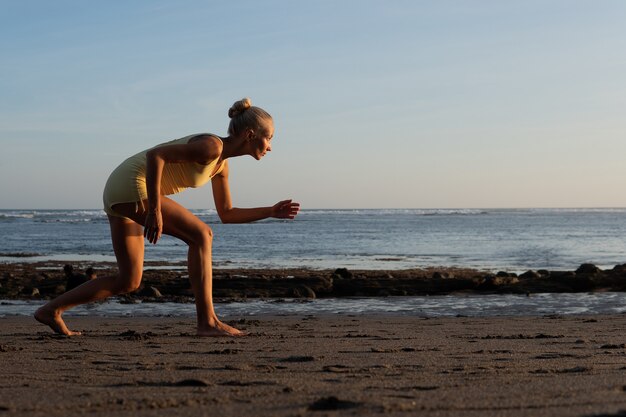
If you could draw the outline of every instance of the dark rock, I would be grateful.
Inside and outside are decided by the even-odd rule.
[[[519,279],[516,277],[510,277],[508,273],[506,276],[500,275],[501,276],[489,274],[484,277],[482,282],[479,284],[478,288],[482,290],[486,290],[495,289],[498,287],[505,285],[513,285],[518,283]]]
[[[536,279],[541,277],[537,272],[530,270],[529,270],[520,275],[519,276],[520,279]]]
[[[314,291],[309,287],[305,285],[302,285],[300,288],[301,292],[302,292],[304,297],[306,298],[315,299],[316,297],[316,295]]]
[[[496,279],[498,280],[496,284],[497,285],[501,286],[506,285],[514,285],[519,283],[519,281],[518,277],[513,275],[514,276],[509,275],[508,277],[500,277]]]
[[[550,278],[552,279],[561,280],[565,280],[570,279],[575,277],[577,275],[572,271],[551,271],[550,274]]]
[[[596,266],[592,264],[588,263],[584,263],[586,264],[582,264],[576,271],[575,270],[576,274],[596,274],[602,272],[602,270]]]
[[[342,278],[349,279],[353,278],[353,274],[346,268],[339,268],[335,270],[334,274]]]
[[[537,271],[538,274],[545,277],[545,276],[549,276],[550,275],[550,271],[543,269]]]
[[[147,286],[140,290],[136,295],[144,297],[160,298],[162,295],[161,293],[156,287],[152,286]]]

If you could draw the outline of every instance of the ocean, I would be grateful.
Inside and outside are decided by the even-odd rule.
[[[593,263],[605,269],[626,262],[626,208],[610,209],[364,209],[342,210],[303,210],[294,221],[270,219],[248,224],[221,224],[215,210],[192,210],[214,230],[214,265],[218,267],[239,268],[298,268],[401,269],[430,267],[468,267],[496,271],[522,272],[530,269],[573,270],[583,263]],[[106,215],[100,210],[0,210],[0,262],[24,262],[48,260],[73,261],[114,261]],[[176,262],[186,260],[186,245],[174,238],[165,236],[157,245],[146,245],[146,260]],[[14,254],[30,254],[30,257],[15,257]]]
[[[318,269],[337,268],[386,270],[431,267],[468,267],[493,271],[523,272],[530,269],[573,270],[583,263],[593,263],[604,269],[626,263],[626,208],[611,209],[420,209],[303,210],[294,221],[270,219],[250,224],[221,224],[214,210],[194,210],[195,214],[214,229],[214,266],[232,268],[303,268]],[[474,316],[626,313],[626,293],[536,294],[530,297],[515,295],[461,295],[418,297],[360,298],[301,300],[255,300],[239,303],[217,303],[216,309],[219,315],[295,314],[397,314],[430,317],[459,315]],[[73,261],[114,261],[106,215],[100,210],[0,210],[0,262]],[[125,304],[114,298],[106,302],[81,306],[70,311],[68,315],[148,316],[160,315],[194,317],[194,304],[158,303]],[[186,260],[186,245],[166,235],[156,246],[146,246],[146,261],[180,262]],[[30,315],[44,301],[0,300],[0,317],[11,315]]]

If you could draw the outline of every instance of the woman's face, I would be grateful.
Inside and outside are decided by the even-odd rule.
[[[254,132],[254,136],[251,140],[251,154],[255,159],[260,160],[266,153],[271,151],[271,141],[273,137],[274,131],[273,122],[270,120],[264,122],[262,126]]]

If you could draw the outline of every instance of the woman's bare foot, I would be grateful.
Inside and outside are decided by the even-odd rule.
[[[59,334],[68,335],[66,336],[80,335],[80,332],[74,332],[69,330],[65,324],[60,314],[54,311],[51,311],[44,306],[35,311],[34,318],[41,323],[47,325],[55,332]]]
[[[216,320],[213,325],[199,326],[198,325],[197,334],[199,336],[216,337],[225,336],[236,337],[240,337],[248,334],[233,327],[221,322]]]

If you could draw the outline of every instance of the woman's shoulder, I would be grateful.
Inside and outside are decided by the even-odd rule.
[[[208,164],[220,157],[223,149],[223,143],[220,137],[216,135],[208,133],[203,133],[201,134],[197,134],[190,137],[187,143],[197,148],[198,153],[200,153],[204,156],[205,162],[202,164]]]
[[[223,145],[222,139],[217,135],[210,133],[197,133],[199,134],[195,134],[187,136],[182,139],[187,139],[187,143],[191,143],[200,141],[204,141],[212,143],[216,143],[220,145]]]

